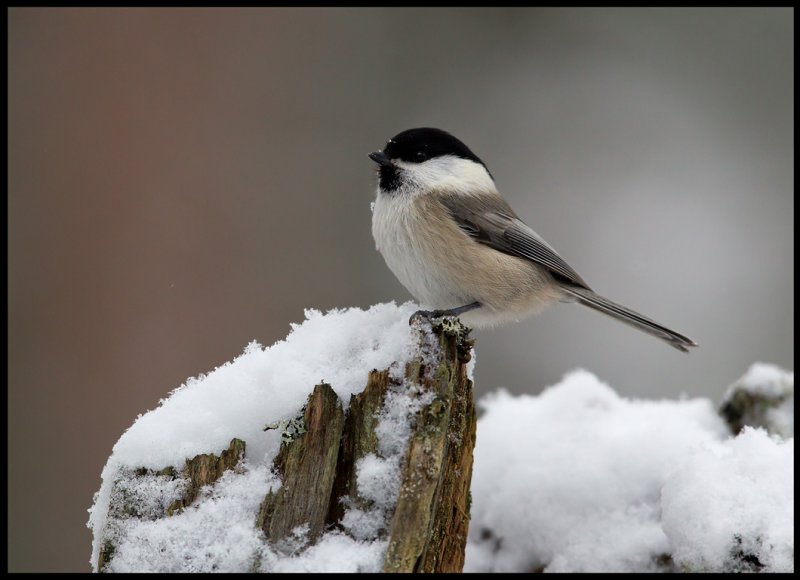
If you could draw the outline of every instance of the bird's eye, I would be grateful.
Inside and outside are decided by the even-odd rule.
[[[416,152],[415,157],[416,161],[421,162],[426,160],[427,156],[425,152],[423,151],[420,151]]]

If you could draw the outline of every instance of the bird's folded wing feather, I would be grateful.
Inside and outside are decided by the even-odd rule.
[[[555,250],[528,226],[517,217],[513,210],[503,198],[496,194],[485,194],[480,196],[452,195],[441,195],[441,201],[461,229],[475,240],[507,254],[528,260],[545,267],[559,280],[584,288],[590,289],[586,282],[559,256]]]

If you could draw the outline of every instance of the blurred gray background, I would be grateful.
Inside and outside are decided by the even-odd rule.
[[[375,169],[366,156],[402,129],[436,126],[456,134],[486,161],[511,206],[599,292],[695,338],[702,346],[686,356],[645,335],[579,306],[562,305],[516,325],[477,333],[477,392],[504,386],[516,393],[536,393],[578,366],[592,371],[626,397],[704,396],[718,401],[726,386],[757,360],[793,369],[793,10],[780,9],[11,9],[9,13],[9,570],[14,571],[86,571],[91,550],[86,511],[112,446],[128,425],[186,379],[233,359],[253,338],[266,345],[283,338],[307,307],[326,309],[410,298],[376,252],[370,231]]]

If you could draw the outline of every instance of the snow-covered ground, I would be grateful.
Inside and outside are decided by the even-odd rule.
[[[253,343],[238,358],[179,387],[155,409],[139,417],[117,442],[105,467],[88,523],[94,534],[91,562],[95,567],[103,540],[115,545],[108,571],[380,571],[387,542],[379,536],[392,512],[399,484],[399,468],[410,423],[420,402],[402,381],[404,363],[417,354],[414,336],[407,322],[416,305],[379,304],[367,310],[308,311],[304,323],[295,325],[287,338],[267,348]],[[472,515],[465,571],[647,571],[667,568],[695,571],[793,571],[793,397],[779,409],[783,437],[750,428],[733,438],[709,399],[635,400],[622,398],[588,371],[575,371],[537,396],[514,396],[500,390],[479,402],[484,414],[478,421],[472,489]],[[264,495],[282,484],[270,467],[280,444],[280,432],[263,426],[297,417],[315,383],[328,382],[347,407],[350,396],[364,389],[368,370],[389,368],[394,362],[393,373],[401,387],[390,392],[379,424],[380,456],[366,456],[358,466],[359,485],[374,503],[370,511],[347,509],[343,521],[345,531],[327,531],[314,546],[306,547],[302,528],[280,551],[266,545],[254,519]],[[158,471],[201,453],[221,453],[234,437],[247,441],[247,453],[239,471],[227,473],[181,514],[160,517],[181,491],[182,481],[152,473],[144,477],[124,478],[138,467]],[[750,370],[756,388],[793,390],[793,374],[766,365]],[[122,493],[141,517],[107,513]]]
[[[673,566],[676,571],[793,570],[793,438],[770,437],[764,430],[747,429],[733,438],[709,399],[655,400],[624,399],[590,373],[577,370],[537,396],[514,396],[502,391],[482,399],[483,416],[479,419],[472,486],[473,504],[465,570],[472,571],[655,571]],[[783,378],[794,376],[774,369]]]

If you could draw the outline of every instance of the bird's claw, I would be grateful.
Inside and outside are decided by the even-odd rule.
[[[444,310],[435,310],[431,311],[425,310],[419,310],[412,314],[409,320],[409,325],[413,325],[415,321],[419,319],[423,319],[429,321],[435,318],[441,318],[448,315],[448,311]]]
[[[420,310],[414,312],[409,319],[409,325],[414,325],[415,321],[423,319],[430,320],[433,313],[432,311]]]

